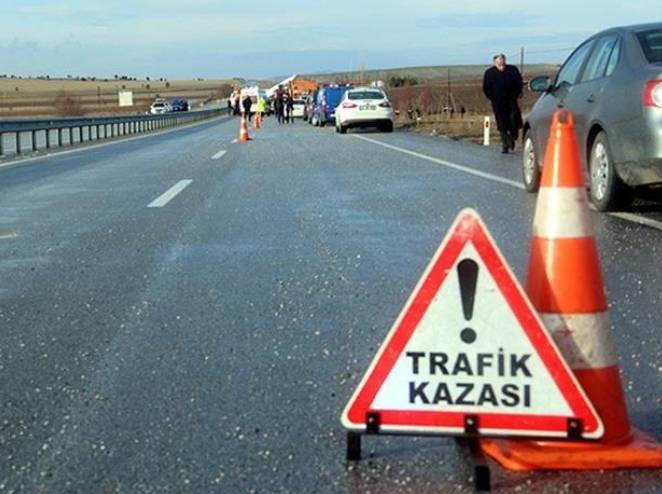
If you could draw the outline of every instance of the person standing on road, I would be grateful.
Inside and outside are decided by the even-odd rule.
[[[514,66],[506,64],[506,58],[504,54],[498,54],[493,57],[494,66],[485,72],[483,82],[483,91],[486,97],[490,100],[501,139],[502,145],[502,153],[508,153],[509,149],[514,150],[519,131],[522,126],[522,117],[517,101],[522,96],[523,82],[519,70]]]
[[[233,94],[234,112],[234,116],[239,116],[241,112],[240,108],[241,104],[240,97],[240,93],[236,90]]]
[[[277,93],[275,103],[275,110],[278,123],[282,125],[284,118],[284,104],[283,93],[279,90]]]
[[[258,95],[257,106],[257,112],[259,115],[260,120],[262,120],[266,112],[266,102],[264,98],[260,95]]]
[[[289,123],[293,123],[294,120],[293,115],[293,98],[289,95],[286,102],[286,121]]]
[[[243,111],[245,114],[249,122],[251,121],[251,116],[252,118],[251,112],[252,102],[250,97],[247,93],[246,95],[242,101],[242,105]]]

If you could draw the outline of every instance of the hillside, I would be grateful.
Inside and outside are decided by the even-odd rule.
[[[425,83],[446,81],[450,72],[450,80],[468,80],[481,78],[488,65],[451,65],[449,66],[432,66],[366,70],[357,71],[302,74],[302,77],[314,79],[320,82],[334,82],[340,80],[381,80],[386,81],[392,77],[402,77],[413,78]],[[558,67],[552,64],[531,64],[525,66],[525,73],[533,73],[538,74],[555,72]]]

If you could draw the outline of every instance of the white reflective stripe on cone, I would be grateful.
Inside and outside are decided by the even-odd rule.
[[[587,195],[584,188],[541,187],[539,191],[533,226],[533,236],[545,238],[581,238],[595,235],[588,205]]]
[[[610,323],[607,312],[587,314],[566,314],[540,313],[541,318],[571,369],[587,369],[600,368],[617,365],[617,356],[611,336]]]

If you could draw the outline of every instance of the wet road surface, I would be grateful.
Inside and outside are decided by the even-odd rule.
[[[339,422],[340,413],[459,209],[476,207],[520,280],[524,277],[535,198],[519,188],[519,155],[500,155],[497,149],[407,133],[335,135],[332,128],[315,129],[303,123],[280,127],[270,118],[249,144],[234,143],[239,121],[223,119],[170,133],[0,168],[0,492],[308,492],[393,493],[472,492],[470,465],[452,438],[365,437],[363,463],[346,467],[345,433]],[[643,202],[624,217],[594,213],[616,341],[632,423],[662,440],[660,323],[662,319],[662,208],[654,201]],[[510,473],[493,464],[493,492],[660,492],[661,471]]]

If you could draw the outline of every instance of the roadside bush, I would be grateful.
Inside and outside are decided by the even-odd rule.
[[[80,116],[84,114],[84,112],[79,98],[74,97],[65,91],[62,91],[55,97],[53,105],[56,113],[59,116]]]
[[[388,81],[388,87],[399,87],[414,86],[418,84],[418,80],[414,77],[392,76]]]
[[[221,99],[226,98],[230,96],[233,90],[232,86],[228,84],[223,84],[218,87],[218,88],[215,93],[215,94],[211,96],[217,99]]]

